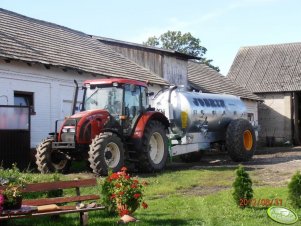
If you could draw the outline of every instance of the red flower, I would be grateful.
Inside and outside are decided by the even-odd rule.
[[[124,192],[120,191],[122,192],[119,192],[119,194],[120,196],[124,195]]]
[[[138,187],[137,186],[136,184],[132,184],[131,187],[132,188],[134,189]]]
[[[137,180],[133,180],[134,185],[135,184],[138,184],[140,182]]]
[[[116,194],[112,194],[110,198],[111,199],[115,199],[116,198]]]
[[[127,171],[127,168],[126,167],[122,167],[121,170],[121,172],[123,172]]]
[[[134,193],[134,198],[137,199],[142,195],[138,193],[136,193],[135,195]]]
[[[142,202],[142,206],[144,209],[148,208],[148,204],[144,202]]]
[[[4,197],[1,193],[0,195],[0,205],[1,207],[4,203]]]
[[[120,188],[121,186],[121,184],[116,184],[115,186],[116,188]]]
[[[130,180],[130,176],[126,174],[124,177],[128,180],[129,178]]]
[[[110,177],[111,180],[115,180],[119,178],[119,175],[117,173],[113,173]]]
[[[129,210],[125,209],[124,209],[120,211],[119,214],[121,217],[125,215],[128,215],[129,214]]]

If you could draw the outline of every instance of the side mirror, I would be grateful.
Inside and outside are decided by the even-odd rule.
[[[154,95],[154,92],[153,92],[146,93],[147,96],[150,97]]]

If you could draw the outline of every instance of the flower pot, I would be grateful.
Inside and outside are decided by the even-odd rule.
[[[5,195],[4,197],[4,201],[3,208],[5,210],[11,210],[20,209],[22,205],[22,196],[19,196],[8,199]]]

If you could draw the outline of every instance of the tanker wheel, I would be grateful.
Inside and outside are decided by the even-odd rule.
[[[100,175],[107,175],[110,168],[114,173],[118,171],[124,166],[124,149],[123,144],[120,138],[116,134],[112,133],[101,133],[94,138],[90,146],[89,155],[89,159],[90,167],[95,174]]]
[[[200,152],[194,152],[182,155],[180,155],[181,160],[186,163],[191,163],[200,161],[203,156],[202,152],[198,151]]]
[[[36,151],[37,151],[35,156],[36,158],[36,164],[40,172],[43,173],[53,172],[66,173],[68,172],[71,164],[71,160],[67,158],[66,154],[63,153],[57,150],[53,150],[52,147],[52,142],[55,141],[51,138],[46,138],[48,139],[43,140],[41,144],[38,145]]]
[[[232,121],[229,125],[227,129],[226,136],[226,147],[229,154],[229,155],[233,161],[239,162],[243,161],[247,161],[251,159],[255,151],[256,147],[256,139],[254,130],[252,126],[248,120],[244,119],[237,119]]]
[[[165,167],[168,155],[168,150],[167,139],[166,135],[165,128],[160,122],[156,121],[150,121],[146,127],[142,139],[142,149],[139,153],[139,164],[138,166],[140,171],[147,172],[153,172],[162,170]]]

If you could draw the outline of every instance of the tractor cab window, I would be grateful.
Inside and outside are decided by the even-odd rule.
[[[122,113],[122,101],[123,91],[121,88],[113,87],[89,87],[91,88],[87,88],[86,92],[84,108],[85,110],[102,109],[108,110],[110,114],[115,115],[121,115]]]
[[[140,109],[140,100],[139,102],[140,96],[140,88],[136,86],[132,85],[125,85],[124,90],[124,95],[125,111],[129,118],[134,118],[138,113]]]

